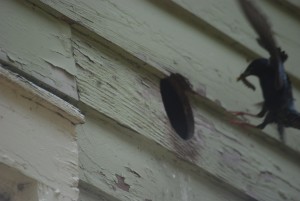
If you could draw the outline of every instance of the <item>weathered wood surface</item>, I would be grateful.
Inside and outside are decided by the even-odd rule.
[[[54,0],[50,1],[32,0],[36,2],[41,2],[60,12],[71,20],[74,27],[84,31],[83,27],[92,32],[96,38],[102,41],[102,37],[110,41],[141,60],[164,73],[167,71],[178,72],[187,77],[193,86],[194,91],[220,104],[227,110],[249,110],[256,113],[259,109],[254,104],[263,101],[258,86],[256,94],[235,81],[237,76],[247,67],[246,58],[252,57],[256,54],[263,54],[262,50],[256,43],[254,33],[240,12],[234,1],[218,1],[219,5],[213,1],[206,1],[199,3],[189,0],[179,1],[188,8],[193,7],[194,10],[188,11],[171,2],[154,0],[150,1],[128,0],[125,4],[118,0],[102,1],[80,1],[74,0],[68,1]],[[276,27],[282,25],[284,30],[288,30],[287,25],[293,27],[289,33],[279,31],[278,37],[289,51],[290,57],[287,63],[287,68],[297,79],[299,74],[297,68],[298,57],[297,53],[300,46],[297,40],[300,27],[293,17],[284,16],[281,11],[269,5],[266,10],[270,15],[270,20],[274,21],[278,18],[272,19],[273,15],[282,17],[274,28],[277,32]],[[287,144],[298,151],[300,140],[297,131],[289,129],[288,134],[289,138]],[[295,98],[300,100],[299,83],[295,81]],[[266,132],[277,138],[277,134],[274,128],[268,128]],[[300,108],[300,101],[295,103]],[[220,8],[225,9],[219,14]],[[226,13],[231,14],[226,18]],[[202,13],[206,11],[212,13]],[[240,43],[245,44],[243,47]]]
[[[196,89],[206,84],[206,75],[210,72],[201,72],[218,69],[224,69],[221,73],[225,78],[227,74],[246,68],[245,55],[249,54],[248,50],[267,56],[265,52],[256,44],[254,31],[250,27],[244,18],[235,1],[224,1],[220,0],[214,1],[174,0],[177,4],[170,1],[146,0],[129,0],[124,3],[118,0],[102,1],[90,0],[86,1],[74,0],[67,1],[59,0],[30,0],[36,2],[41,2],[58,11],[72,20],[72,23],[82,26],[104,38],[118,45],[156,68],[183,73],[188,77]],[[283,48],[288,51],[290,58],[287,63],[288,70],[295,75],[299,75],[298,64],[300,60],[297,54],[300,45],[297,39],[300,34],[299,22],[295,16],[290,14],[288,10],[279,9],[275,5],[265,1],[259,1],[268,15],[274,27],[275,33]],[[215,96],[211,89],[207,86],[208,96]],[[224,99],[223,104],[228,104]],[[178,3],[183,7],[176,6]],[[254,56],[252,52],[250,57]],[[208,78],[217,79],[217,77]],[[223,74],[226,69],[227,73]]]
[[[19,88],[19,90],[23,90],[26,92],[26,96],[23,97],[45,107],[46,108],[56,113],[65,118],[74,124],[84,123],[84,116],[80,113],[79,109],[58,97],[29,81],[17,74],[13,73],[8,70],[3,68],[0,63],[0,78],[6,82],[6,85],[15,86],[16,84]]]
[[[120,199],[114,197],[111,193],[112,192],[105,192],[104,190],[97,188],[99,187],[94,186],[95,183],[89,183],[85,182],[82,180],[80,180],[79,187],[80,190],[79,199],[78,201],[119,201]],[[84,174],[82,175],[89,174],[91,175],[94,174],[90,172],[88,173],[87,173],[87,168]],[[84,157],[84,155],[81,150],[80,153],[81,151],[80,158]],[[100,151],[96,149],[98,148],[93,147],[94,151]],[[94,163],[95,167],[96,166],[98,165]],[[80,135],[80,129],[78,129]],[[86,178],[89,176],[85,177]]]
[[[300,167],[297,159],[280,150],[276,143],[268,143],[259,138],[253,136],[253,132],[245,130],[243,131],[234,129],[228,122],[228,118],[218,111],[213,113],[214,106],[210,106],[204,102],[196,99],[192,102],[196,125],[196,135],[190,142],[184,142],[177,138],[171,129],[164,111],[159,92],[159,83],[160,77],[146,71],[125,58],[114,53],[108,48],[77,34],[74,38],[74,54],[78,68],[78,81],[80,100],[121,124],[143,135],[175,153],[180,157],[191,162],[209,174],[225,182],[232,187],[249,196],[259,200],[283,200],[286,196],[287,200],[298,199],[300,182],[297,175]],[[261,131],[255,135],[265,135]]]
[[[71,24],[73,28],[82,31],[83,35],[75,31],[72,37],[74,53],[77,67],[77,75],[80,97],[80,101],[120,124],[146,137],[140,139],[160,144],[159,149],[164,147],[179,157],[191,162],[197,173],[202,172],[224,182],[234,192],[238,192],[244,196],[258,200],[299,200],[300,191],[299,164],[295,155],[291,155],[269,137],[278,138],[276,131],[270,126],[262,132],[243,129],[238,130],[228,123],[228,117],[222,108],[229,110],[250,110],[255,112],[259,109],[252,105],[262,100],[259,90],[254,93],[235,81],[236,76],[247,66],[246,58],[252,58],[258,55],[266,55],[254,41],[255,35],[233,1],[209,1],[175,0],[171,2],[154,0],[128,0],[124,1],[116,0],[101,1],[95,0],[80,1],[76,0],[30,0],[65,21]],[[122,178],[120,167],[128,161],[123,161],[118,164],[113,160],[106,165],[101,163],[116,155],[121,154],[133,148],[137,141],[130,146],[120,142],[121,149],[115,150],[110,146],[119,140],[110,138],[109,133],[123,133],[124,129],[116,131],[110,130],[112,126],[96,125],[100,121],[91,117],[78,133],[89,135],[81,143],[82,159],[82,179],[88,183],[99,186],[117,197],[125,194],[119,188],[114,192],[114,187]],[[161,102],[158,85],[161,77],[169,71],[180,73],[187,77],[198,95],[191,96],[196,123],[196,136],[190,141],[184,142],[176,137],[169,124]],[[297,54],[300,46],[298,40],[300,29],[298,19],[293,15],[269,2],[260,2],[274,25],[274,30],[279,41],[290,55],[287,70],[298,80],[300,75],[297,65],[300,59]],[[157,190],[145,181],[139,182],[133,175],[125,180],[126,184],[135,183],[126,199],[130,200],[134,196],[148,199],[142,188],[146,186],[158,193],[160,199],[171,194]],[[287,146],[299,152],[300,139],[298,130],[287,129]],[[295,82],[295,99],[300,101],[299,82]],[[98,139],[107,140],[109,148],[101,149],[107,147]],[[104,175],[96,171],[104,165]],[[201,189],[205,187],[196,182],[190,186],[197,185]],[[165,186],[163,182],[155,185],[157,188]],[[192,195],[200,190],[194,190],[187,195]],[[127,189],[128,185],[123,184],[118,186]],[[127,153],[136,156],[134,151]],[[267,136],[265,141],[261,136]],[[157,162],[154,167],[161,165]],[[89,39],[94,37],[97,41]],[[166,174],[160,177],[165,178]],[[141,149],[146,149],[144,145]]]
[[[147,201],[152,200],[171,200],[196,201],[200,198],[204,201],[218,201],[231,200],[229,201],[247,200],[248,196],[243,196],[239,193],[230,190],[219,181],[211,180],[210,176],[197,167],[182,160],[153,141],[146,138],[135,132],[133,132],[114,122],[108,120],[90,111],[86,112],[87,123],[78,127],[78,141],[80,145],[79,154],[81,173],[81,179],[85,182],[97,187],[102,191],[116,198],[106,200],[120,200],[124,201],[139,200]],[[90,194],[84,197],[97,197]],[[89,199],[92,200],[102,200],[100,196],[98,199]]]
[[[17,72],[26,75],[27,78],[31,78],[48,87],[53,88],[61,93],[74,99],[78,99],[76,88],[76,83],[74,77],[76,70],[74,60],[72,56],[71,41],[70,43],[71,31],[68,24],[49,15],[38,8],[24,1],[10,0],[0,0],[1,5],[0,10],[0,61],[10,65],[12,69],[16,67]]]
[[[260,56],[269,57],[268,53],[258,45],[256,41],[257,35],[247,21],[238,5],[236,0],[227,0],[201,1],[201,3],[196,0],[171,0],[194,15],[204,21],[219,31],[224,35],[248,48]],[[289,54],[289,58],[286,64],[288,71],[300,77],[300,70],[299,65],[300,61],[299,54],[300,43],[298,39],[300,34],[300,19],[288,9],[281,7],[276,2],[262,0],[258,1],[254,1],[261,9],[268,18],[273,30],[279,45]]]
[[[73,201],[77,201],[78,195],[78,153],[75,132],[75,125],[72,121],[75,117],[69,119],[68,114],[64,115],[63,112],[67,113],[72,108],[67,108],[63,111],[58,106],[56,112],[52,102],[55,98],[50,100],[49,107],[45,107],[46,101],[40,97],[41,91],[36,86],[25,83],[20,86],[20,82],[25,82],[20,78],[13,78],[13,75],[8,76],[1,69],[0,80],[0,155],[0,162],[22,173],[33,180],[37,182],[36,194],[38,195],[34,200]],[[70,116],[74,116],[79,111],[75,110]],[[30,200],[24,197],[19,200]],[[77,121],[81,118],[79,114]],[[35,96],[35,91],[39,96]],[[55,104],[59,105],[59,100]],[[28,90],[31,86],[32,90]],[[50,95],[46,97],[50,99]]]

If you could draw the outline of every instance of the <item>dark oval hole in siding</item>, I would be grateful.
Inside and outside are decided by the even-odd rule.
[[[193,136],[194,132],[194,119],[191,107],[187,96],[185,92],[190,88],[189,84],[185,78],[179,74],[171,74],[170,76],[165,78],[160,81],[160,89],[163,102],[167,115],[173,128],[180,137],[185,140],[189,139]]]

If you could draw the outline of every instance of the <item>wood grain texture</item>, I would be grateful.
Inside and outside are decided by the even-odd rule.
[[[250,197],[228,190],[222,182],[214,181],[204,172],[196,166],[182,160],[154,142],[135,132],[133,132],[91,111],[87,111],[86,114],[87,119],[86,124],[77,127],[80,156],[81,180],[93,186],[87,189],[91,190],[96,187],[100,190],[101,194],[110,195],[110,199],[103,196],[97,196],[91,192],[82,194],[82,198],[89,200],[129,200],[171,200],[196,201],[200,198],[204,201],[221,201],[228,200],[235,201],[244,200]],[[120,180],[118,180],[118,175],[125,179],[120,186]],[[125,184],[128,188],[123,188]]]
[[[225,35],[250,49],[257,54],[266,57],[270,56],[256,42],[257,35],[247,21],[238,5],[237,1],[225,1],[221,0],[209,1],[201,1],[201,3],[196,0],[171,0],[194,15],[201,20],[202,20],[209,24]],[[281,6],[274,1],[269,1],[264,0],[255,2],[261,9],[267,17],[271,25],[278,43],[289,55],[289,59],[286,66],[288,71],[300,77],[300,72],[299,67],[300,59],[298,55],[300,44],[298,37],[300,33],[300,21],[291,11]]]
[[[218,179],[247,196],[260,200],[281,200],[285,197],[289,200],[298,199],[300,181],[297,176],[300,168],[296,158],[279,149],[278,144],[267,143],[255,135],[255,131],[245,130],[241,131],[234,128],[228,123],[228,117],[219,111],[215,112],[215,106],[196,99],[192,101],[195,118],[196,135],[192,140],[184,142],[175,135],[170,126],[163,108],[158,86],[160,78],[146,71],[125,58],[112,52],[108,47],[103,46],[95,41],[91,41],[77,34],[74,38],[74,54],[78,68],[78,84],[81,101],[124,126],[129,128],[158,143],[182,158],[191,162],[208,174]],[[266,135],[261,132],[256,132],[257,135]]]
[[[204,2],[194,6],[195,12],[203,3],[203,10],[209,12],[207,18],[203,19],[172,2],[154,0],[150,1],[128,0],[125,4],[118,0],[104,1],[68,1],[54,0],[50,1],[34,0],[42,4],[46,4],[68,18],[72,20],[73,27],[82,31],[89,30],[99,40],[109,40],[113,45],[121,47],[122,51],[128,52],[152,67],[162,72],[178,72],[188,78],[195,92],[219,104],[228,110],[252,111],[256,113],[259,109],[253,105],[263,100],[259,89],[255,94],[240,83],[236,83],[236,78],[248,65],[246,58],[258,56],[257,54],[264,54],[259,46],[254,41],[255,35],[237,7],[233,1],[227,4],[224,0],[217,5],[212,2]],[[293,29],[281,37],[291,42],[285,44],[289,47],[293,47],[291,54],[297,54],[299,46],[296,37],[299,29],[294,18],[284,15],[282,23],[285,30],[288,23]],[[290,62],[297,62],[298,56],[291,56],[287,63],[287,69],[293,73],[295,89],[295,98],[300,100],[299,82],[298,73],[289,70],[298,69],[296,63],[290,65]],[[289,128],[288,133],[289,138],[287,144],[299,151],[299,139],[298,131]],[[269,126],[266,132],[277,138],[276,130]],[[270,5],[272,11],[281,16],[285,14]],[[192,1],[189,7],[193,7],[196,2]],[[238,19],[245,22],[235,23]],[[299,109],[300,103],[295,101]],[[187,6],[188,1],[182,1]],[[226,12],[230,14],[226,19]],[[218,8],[213,10],[215,4]],[[218,11],[222,10],[221,15]]]
[[[187,76],[196,88],[202,88],[198,80],[206,78],[201,76],[203,70],[218,68],[222,68],[228,71],[233,68],[237,70],[244,69],[246,65],[245,58],[249,59],[259,55],[268,56],[255,41],[256,36],[242,14],[235,1],[211,1],[179,0],[169,1],[147,0],[143,1],[135,0],[130,0],[125,3],[117,0],[101,1],[90,0],[82,2],[77,0],[68,1],[56,0],[31,0],[38,3],[49,6],[71,20],[75,27],[83,27],[121,47],[156,68],[179,72]],[[295,75],[299,75],[298,65],[300,61],[297,53],[300,46],[298,39],[300,32],[299,20],[288,11],[267,1],[259,1],[274,26],[274,30],[281,46],[289,53],[290,57],[287,63],[288,71]],[[229,56],[233,52],[237,53],[238,58]],[[207,95],[216,96],[209,91]],[[227,62],[235,60],[235,63]]]
[[[35,192],[38,196],[34,200],[71,201],[77,201],[78,195],[78,190],[77,186],[79,178],[78,167],[78,150],[75,133],[75,126],[71,121],[60,114],[45,107],[32,97],[32,93],[8,80],[1,73],[0,80],[0,126],[1,130],[0,135],[0,164],[4,164],[18,171],[37,182],[38,186]],[[23,196],[22,199],[14,199],[17,200],[30,200]]]
[[[142,102],[149,99],[145,93],[153,93],[153,88],[158,88],[158,85],[154,85],[145,84],[144,78],[149,76],[145,71],[148,67],[141,68],[135,63],[126,59],[110,50],[104,46],[93,41],[89,41],[86,37],[81,43],[79,38],[74,37],[74,49],[76,61],[79,66],[79,81],[79,90],[81,90],[81,100],[85,102],[86,97],[82,95],[86,93],[88,87],[91,91],[88,95],[88,104],[100,111],[103,112],[102,106],[97,97],[100,92],[101,87],[105,87],[105,89],[109,94],[111,89],[119,91],[127,98],[138,97],[130,103],[134,105],[133,110],[136,105],[133,101]],[[225,85],[222,81],[216,83],[220,86],[215,91],[219,98],[212,102],[216,108],[221,108],[219,104],[222,104],[224,99],[231,99],[231,108],[238,110],[240,105],[247,106],[239,110],[249,110],[250,107],[255,114],[260,108],[254,106],[254,103],[260,102],[260,90],[254,93],[241,84]],[[287,145],[299,152],[299,140],[298,130],[292,129],[288,129]],[[96,76],[106,77],[107,70],[101,69],[97,71],[94,65],[98,66],[99,65],[115,66],[115,69],[112,68],[108,71],[111,72],[110,79],[107,77],[109,85],[101,85],[101,79],[98,83]],[[275,138],[278,138],[277,130],[272,126],[268,126],[264,131]],[[119,103],[115,103],[119,105],[113,105],[114,110],[107,109],[111,112],[116,110],[113,118],[119,118],[118,115],[120,110]],[[216,85],[215,80],[209,80],[202,89],[201,93],[205,96],[206,86]],[[132,71],[125,66],[137,66],[141,75],[134,75]],[[135,86],[137,85],[141,85],[143,89],[138,89],[136,93],[134,89],[127,88],[129,86]],[[117,79],[118,75],[120,76],[122,82],[129,75],[127,83],[119,83],[120,78]],[[80,71],[80,69],[88,68],[86,66],[90,66],[91,72]],[[154,96],[159,97],[160,95],[159,91],[155,91]],[[261,121],[261,119],[258,120],[254,119],[253,123],[257,123]],[[208,78],[210,76],[209,72],[205,72],[207,76]],[[154,120],[158,125],[160,120]],[[295,98],[300,97],[297,92]],[[150,110],[152,106],[147,103]],[[153,114],[151,118],[157,117]],[[222,77],[219,72],[216,74],[220,76]],[[110,86],[115,83],[115,86],[111,87]],[[109,101],[109,97],[105,100],[105,101]],[[141,78],[137,78],[136,76],[141,76]],[[120,102],[126,105],[126,102]],[[126,117],[123,121],[127,121]],[[99,60],[99,55],[102,60]],[[120,68],[121,65],[124,68]],[[149,92],[146,90],[152,90]],[[131,125],[134,127],[137,125]],[[128,106],[124,107],[127,109]]]
[[[74,55],[76,62],[80,101],[120,124],[149,139],[196,166],[197,171],[201,171],[215,179],[222,181],[232,190],[255,200],[299,200],[300,189],[298,153],[292,155],[275,142],[269,136],[277,138],[277,132],[270,126],[263,132],[244,129],[237,129],[228,123],[228,114],[223,110],[250,110],[255,112],[259,109],[252,105],[262,100],[260,90],[254,93],[235,81],[236,77],[247,65],[246,59],[265,54],[254,41],[255,35],[232,0],[227,5],[225,1],[201,2],[203,7],[195,1],[184,0],[171,2],[154,0],[145,1],[137,0],[120,1],[116,0],[101,1],[93,0],[82,1],[76,0],[65,1],[61,0],[33,0],[41,5],[46,5],[59,12],[59,19],[68,21],[76,29],[87,35],[86,37],[74,31],[73,41]],[[191,96],[196,124],[196,135],[191,141],[185,142],[176,137],[169,124],[161,102],[158,84],[160,79],[169,72],[179,72],[189,79],[196,94]],[[104,176],[97,171],[103,155],[106,162],[111,154],[104,156],[104,151],[95,151],[98,145],[88,146],[103,137],[114,131],[103,131],[96,121],[84,128],[89,132],[78,131],[88,135],[85,140],[92,139],[81,149],[88,154],[82,158],[83,180],[95,186],[99,185],[112,194],[120,196],[131,190],[131,180],[120,173],[119,165],[107,165]],[[289,72],[293,73],[295,80],[299,79],[297,64],[299,59],[296,55],[299,49],[298,36],[299,29],[297,20],[286,12],[267,2],[263,2],[268,13],[274,13],[275,19],[274,29],[280,43],[292,54],[287,64]],[[287,129],[287,145],[299,153],[300,140],[298,130]],[[131,148],[117,149],[110,148],[112,154],[118,155]],[[139,189],[135,189],[129,196],[148,195]],[[121,55],[129,53],[136,58],[130,59]],[[295,92],[295,98],[300,100],[300,94],[298,89]],[[145,70],[152,68],[161,73],[155,73]],[[137,185],[148,186],[147,182],[137,183]],[[295,82],[296,88],[300,87],[299,82]],[[109,140],[109,146],[115,143]],[[114,193],[114,187],[119,190]]]
[[[84,117],[77,108],[49,92],[45,90],[23,78],[19,75],[11,72],[3,68],[0,63],[0,79],[5,80],[7,85],[9,85],[12,87],[17,87],[23,90],[24,94],[24,98],[26,98],[38,104],[43,106],[51,111],[60,115],[60,116],[64,117],[74,124],[84,123]]]
[[[85,182],[82,180],[80,180],[79,187],[80,190],[79,199],[78,201],[121,201],[121,200],[116,198],[111,195],[110,196],[110,192],[105,192],[96,187],[89,183]],[[83,135],[81,134],[83,133],[79,132],[80,135]],[[80,130],[79,128],[78,130]],[[82,157],[84,157],[83,155]]]
[[[74,99],[78,99],[76,88],[76,83],[74,77],[76,71],[74,61],[72,54],[70,38],[71,38],[71,33],[69,25],[64,22],[58,20],[41,10],[35,6],[24,1],[10,0],[12,1],[1,0],[0,15],[1,20],[0,23],[0,61],[11,66],[11,68],[44,85]]]

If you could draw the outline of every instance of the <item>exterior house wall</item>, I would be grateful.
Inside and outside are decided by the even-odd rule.
[[[1,96],[0,103],[0,124],[1,130],[0,153],[0,200],[9,201],[18,201],[25,200],[29,201],[46,200],[77,200],[78,196],[78,191],[77,187],[79,178],[78,169],[78,152],[75,134],[75,124],[83,122],[83,116],[75,108],[59,98],[22,78],[18,75],[10,72],[1,66],[0,75]]]
[[[257,85],[255,93],[236,81],[236,77],[245,69],[251,59],[261,56],[269,57],[255,42],[256,35],[233,0],[217,0],[211,1],[181,0],[163,1],[153,0],[85,0],[25,0],[1,0],[0,43],[1,80],[0,134],[0,167],[5,173],[0,174],[0,200],[9,197],[13,200],[66,200],[92,201],[97,200],[209,200],[264,200],[268,201],[291,200],[300,200],[299,130],[286,129],[286,144],[280,143],[275,126],[269,126],[262,131],[254,129],[240,128],[229,123],[233,116],[227,111],[236,110],[256,112],[260,109],[255,104],[263,100],[256,79],[250,79]],[[299,4],[295,0],[281,1],[264,1],[256,2],[270,19],[278,43],[290,56],[285,66],[293,82],[296,105],[299,106],[299,53],[300,46],[298,39],[300,28]],[[171,73],[180,73],[190,81],[192,91],[188,95],[195,118],[195,136],[187,141],[182,140],[171,127],[162,102],[159,85],[160,80]],[[30,183],[29,191],[19,191],[23,183]],[[257,123],[262,120],[251,119],[250,123]],[[10,178],[5,175],[15,175]]]

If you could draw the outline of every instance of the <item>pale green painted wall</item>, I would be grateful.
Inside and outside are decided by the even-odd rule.
[[[78,86],[79,106],[86,115],[86,123],[77,128],[79,152],[81,187],[85,189],[79,200],[97,201],[97,193],[104,200],[240,200],[251,199],[272,201],[277,200],[300,200],[300,180],[298,174],[300,169],[298,161],[300,140],[299,130],[287,129],[287,145],[280,144],[275,128],[271,126],[262,131],[235,128],[229,122],[230,116],[227,110],[259,111],[255,104],[262,100],[260,91],[252,92],[236,81],[236,77],[245,69],[249,60],[257,56],[268,56],[255,42],[255,34],[245,20],[235,1],[228,0],[200,1],[192,0],[154,1],[142,0],[88,0],[84,1],[74,0],[29,0],[44,12],[50,14],[50,23],[46,19],[41,25],[46,27],[42,35],[32,30],[43,43],[59,42],[67,46],[56,46],[62,58],[53,61],[59,61],[58,67],[76,77],[53,77],[71,83],[75,79],[74,90]],[[179,72],[190,80],[194,93],[189,95],[195,117],[195,137],[189,141],[185,142],[178,138],[170,126],[163,107],[159,89],[159,80],[171,72]],[[293,77],[295,100],[300,99],[299,86],[298,54],[300,47],[298,40],[300,32],[298,8],[293,0],[282,3],[267,1],[258,2],[274,26],[275,35],[283,49],[290,53],[286,68]],[[15,41],[14,37],[21,41],[16,47],[7,45],[3,42],[6,52],[15,50],[22,44],[22,40],[17,36],[6,34],[7,39]],[[56,54],[46,45],[41,45],[46,48],[44,56],[35,52],[33,60]],[[21,28],[15,20],[10,23],[2,22],[2,26],[13,32],[13,27]],[[39,62],[40,67],[52,72],[47,63]],[[28,69],[34,69],[44,75],[44,71],[30,64]],[[17,53],[25,61],[29,56],[23,52]],[[32,16],[28,10],[18,16]],[[17,8],[24,6],[18,1],[13,1]],[[19,66],[8,59],[11,65]],[[32,18],[44,19],[38,15]],[[63,92],[70,96],[68,90]],[[259,122],[251,119],[253,123]]]

